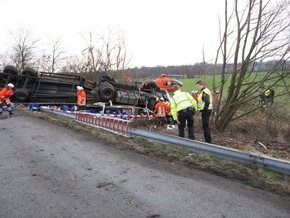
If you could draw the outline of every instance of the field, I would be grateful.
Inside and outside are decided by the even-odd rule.
[[[184,83],[183,87],[183,91],[192,92],[190,91],[196,90],[196,82],[199,80],[201,80],[205,82],[206,86],[210,89],[212,89],[213,85],[212,80],[212,75],[207,75],[209,76],[203,76],[187,79],[180,79],[180,81]],[[281,81],[275,85],[274,86],[275,90],[277,90],[277,94],[282,94],[287,92],[287,88],[290,93],[290,75],[288,79],[287,77],[285,80],[285,83],[283,81]],[[250,75],[246,81],[246,82],[255,81],[261,81],[263,77],[263,73],[259,73],[261,74],[256,74]],[[218,87],[220,83],[221,79],[221,77],[220,75],[216,75],[215,77],[216,81],[216,86]],[[230,82],[229,79],[230,79],[229,76],[226,83],[226,87],[228,87]],[[286,82],[286,84],[288,87],[285,87],[285,84]],[[270,82],[267,83],[270,84]]]
[[[273,86],[275,91],[275,100],[276,108],[279,108],[279,110],[285,111],[290,114],[290,75],[289,77],[284,80],[286,81],[281,81],[276,84]],[[213,90],[212,75],[206,75],[208,76],[203,76],[187,79],[180,79],[180,81],[184,84],[182,88],[182,91],[186,91],[190,93],[192,92],[190,91],[197,91],[196,87],[196,83],[199,79],[205,82],[207,89],[208,87],[211,91]],[[264,73],[260,73],[258,74],[253,74],[248,77],[247,81],[261,81],[264,75]],[[216,86],[218,87],[220,84],[221,76],[217,74],[216,79]],[[225,86],[227,88],[229,85],[229,81],[230,77],[228,79]],[[170,92],[171,97],[172,96],[173,92]]]

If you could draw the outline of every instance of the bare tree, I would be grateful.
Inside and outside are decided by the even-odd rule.
[[[113,30],[109,29],[106,37],[102,37],[104,58],[103,60],[104,62],[104,70],[107,71],[111,71],[115,72],[115,73],[114,77],[120,78],[124,75],[122,75],[123,70],[127,68],[131,60],[131,56],[128,53],[126,46],[124,34],[119,30]]]
[[[127,53],[127,51],[124,37],[120,31],[116,31],[109,28],[108,34],[106,36],[102,36],[94,40],[93,34],[91,32],[88,34],[88,38],[84,37],[87,47],[83,50],[82,54],[84,58],[84,64],[86,69],[86,73],[92,74],[95,79],[100,71],[113,71],[118,72],[124,69],[128,66],[131,59]]]
[[[289,28],[290,24],[287,12],[289,5],[288,1],[283,0],[274,4],[269,0],[248,0],[242,11],[238,0],[234,0],[233,11],[229,10],[228,0],[225,0],[225,11],[224,30],[221,35],[220,46],[217,52],[216,64],[220,54],[221,55],[223,64],[220,84],[214,84],[215,87],[219,88],[220,96],[224,100],[215,105],[215,126],[220,131],[224,131],[232,121],[252,112],[258,109],[257,100],[259,94],[258,89],[262,84],[267,83],[274,85],[289,75],[289,71],[283,71],[283,65],[289,57],[289,44],[290,40],[289,33]],[[262,79],[257,79],[258,75],[254,73],[255,68],[259,63],[273,58],[277,61],[270,70],[264,74]]]
[[[88,35],[88,40],[84,35],[83,38],[85,39],[87,47],[84,49],[82,53],[84,61],[83,62],[83,73],[87,73],[92,74],[93,77],[96,77],[98,73],[102,68],[103,67],[102,54],[103,56],[101,49],[97,47],[98,39],[96,42],[92,42],[94,41],[92,32],[89,32]]]
[[[83,66],[84,66],[82,60],[80,60],[78,56],[74,55],[76,56],[70,56],[65,58],[64,62],[65,62],[61,69],[62,72],[70,73],[75,74],[80,74],[80,72],[85,72],[85,69],[84,71]]]
[[[37,44],[39,40],[34,39],[33,40],[31,31],[24,28],[20,28],[14,32],[10,30],[11,31],[9,31],[15,42],[15,43],[12,47],[12,51],[11,58],[13,62],[13,63],[19,71],[28,66],[30,66],[34,64],[35,57],[34,59],[34,57],[36,52]]]
[[[117,49],[116,56],[116,70],[124,70],[129,64],[131,60],[131,57],[128,57],[125,41],[124,36],[120,36],[117,41],[116,48]]]
[[[61,44],[61,39],[59,38],[57,39],[51,39],[51,52],[47,52],[47,53],[42,55],[40,66],[45,72],[54,73],[60,70],[62,66],[63,60],[64,62],[64,57],[65,51]]]

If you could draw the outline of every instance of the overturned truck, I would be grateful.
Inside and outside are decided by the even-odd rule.
[[[115,105],[124,105],[137,106],[143,108],[147,107],[153,111],[157,98],[163,97],[167,101],[169,101],[170,97],[167,91],[158,87],[154,81],[150,81],[143,84],[136,82],[130,82],[114,79],[109,72],[100,72],[95,81],[90,81],[82,76],[63,73],[55,73],[39,72],[31,68],[25,68],[20,72],[13,66],[7,65],[0,74],[0,88],[2,88],[9,83],[13,83],[15,87],[15,93],[12,99],[13,102],[51,104],[76,104],[76,86],[82,86],[87,95],[87,106],[93,105],[98,102],[111,102]]]

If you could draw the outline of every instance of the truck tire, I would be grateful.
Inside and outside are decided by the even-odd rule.
[[[110,74],[109,72],[100,72],[98,75],[98,82],[99,86],[102,82],[109,81],[113,81],[113,79]]]
[[[9,65],[5,66],[5,67],[3,71],[5,73],[14,75],[18,75],[18,71],[16,67]]]
[[[16,89],[15,93],[14,94],[15,99],[19,102],[27,102],[29,99],[29,93],[27,89]]]
[[[100,92],[99,93],[102,100],[103,101],[109,101],[114,99],[115,97],[116,90],[115,89],[110,83],[106,82],[102,84],[100,88]]]
[[[35,69],[29,68],[24,68],[22,71],[22,75],[25,76],[29,76],[32,81],[34,81],[37,77],[37,71],[33,70]]]

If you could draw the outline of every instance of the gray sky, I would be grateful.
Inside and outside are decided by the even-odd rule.
[[[110,28],[115,29],[119,29],[123,32],[128,50],[132,56],[132,60],[130,66],[149,66],[164,65],[162,66],[175,65],[192,64],[202,61],[202,51],[204,46],[206,61],[213,61],[218,44],[218,15],[223,17],[224,0],[128,0],[0,0],[1,15],[2,19],[0,33],[0,43],[1,53],[5,52],[12,44],[9,30],[13,31],[21,27],[29,29],[36,38],[41,38],[41,41],[46,41],[50,38],[62,38],[63,46],[68,49],[71,53],[76,53],[86,47],[85,41],[81,34],[85,34],[89,32],[96,33],[101,35]]]

